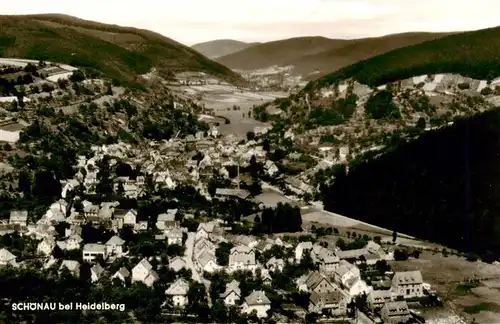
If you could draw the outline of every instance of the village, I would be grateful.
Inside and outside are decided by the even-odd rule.
[[[32,257],[42,263],[44,269],[55,268],[79,277],[82,264],[90,265],[90,280],[97,286],[105,277],[117,284],[142,284],[152,288],[166,268],[175,273],[165,292],[166,313],[175,314],[189,304],[188,293],[194,282],[202,283],[210,292],[211,278],[223,271],[224,284],[217,299],[228,307],[237,307],[238,311],[258,318],[295,316],[300,317],[317,315],[321,319],[348,322],[352,317],[362,322],[400,323],[413,321],[418,323],[420,317],[410,309],[410,305],[437,305],[438,299],[420,270],[392,273],[387,263],[393,260],[398,252],[391,242],[382,242],[380,237],[359,237],[346,244],[340,237],[335,246],[322,241],[317,228],[308,234],[299,232],[281,235],[276,224],[276,234],[247,235],[252,231],[235,231],[239,227],[248,227],[247,216],[253,218],[253,223],[264,222],[263,214],[269,205],[258,201],[250,189],[239,189],[240,171],[256,163],[266,164],[266,151],[256,148],[256,139],[240,145],[218,135],[214,127],[208,134],[162,143],[152,143],[148,155],[126,144],[92,147],[94,157],[79,156],[76,177],[62,182],[61,199],[53,203],[42,218],[33,223],[26,210],[12,210],[1,228],[2,235],[20,235],[35,241],[36,248],[32,255],[20,257],[7,248],[0,250],[0,264],[21,267],[33,266]],[[171,191],[191,185],[209,205],[230,206],[247,203],[253,213],[230,220],[224,215],[197,209],[190,195],[177,195],[172,202],[178,208],[161,207],[150,214],[120,205],[120,199],[126,202],[152,199],[154,192],[164,190]],[[98,200],[103,189],[100,182],[112,181],[112,193],[117,201]],[[215,170],[225,187],[210,188],[207,173],[214,174]],[[195,146],[204,156],[185,158],[184,147]],[[276,305],[276,296],[269,296],[273,290],[279,291],[280,298],[291,300],[286,304]],[[236,177],[231,180],[229,166],[237,167]],[[331,234],[339,231],[330,227],[323,230]],[[304,295],[309,297],[299,303],[295,300]],[[236,166],[233,156],[240,156]],[[102,173],[109,174],[109,178],[103,179]],[[101,172],[107,168],[115,172]],[[218,302],[210,297],[210,303]],[[276,210],[283,207],[273,205]]]
[[[224,310],[212,320],[231,322],[242,315],[253,321],[260,321],[362,323],[425,323],[421,310],[440,308],[441,299],[418,267],[403,271],[393,271],[390,266],[404,260],[416,260],[423,250],[435,248],[412,237],[325,211],[316,196],[319,185],[315,174],[336,165],[346,165],[355,155],[347,145],[320,147],[312,153],[293,146],[294,130],[288,129],[281,138],[274,127],[266,123],[246,124],[244,128],[231,116],[242,115],[241,111],[224,107],[229,101],[213,103],[217,116],[227,116],[238,133],[220,131],[227,125],[215,121],[214,115],[198,114],[198,119],[208,125],[207,130],[163,140],[148,140],[138,145],[120,141],[115,144],[91,145],[89,154],[77,156],[72,178],[60,180],[58,198],[38,215],[24,209],[10,209],[10,218],[0,220],[0,265],[24,269],[41,269],[46,272],[88,280],[95,286],[117,285],[126,289],[139,286],[157,292],[161,289],[162,315],[171,319],[199,314],[201,304]],[[110,107],[116,100],[125,99],[140,107],[146,103],[105,79],[89,78],[68,66],[53,75],[44,76],[40,84],[54,83],[47,93],[52,100],[59,100],[64,114],[74,114],[83,109],[77,106],[82,102],[95,104],[94,108]],[[24,86],[16,96],[4,97],[4,126],[0,127],[2,141],[15,147],[28,123],[44,96],[31,84],[29,93]],[[189,91],[199,90],[192,76],[180,75],[174,90],[181,94],[173,104],[174,109],[189,105]],[[2,64],[18,73],[37,65],[37,70],[55,70],[58,64],[7,60]],[[85,87],[95,89],[92,94],[82,91]],[[228,86],[212,83],[216,90]],[[55,184],[48,184],[47,191],[53,190]],[[12,242],[22,242],[23,249]],[[252,121],[249,115],[242,120]],[[21,101],[25,107],[17,109]]]

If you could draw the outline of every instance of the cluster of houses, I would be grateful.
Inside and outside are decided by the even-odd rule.
[[[405,300],[425,296],[425,287],[420,271],[396,272],[387,286],[382,289],[372,287],[361,278],[361,272],[357,265],[360,261],[372,266],[381,260],[392,260],[392,254],[387,252],[377,243],[370,241],[361,249],[343,251],[337,248],[331,249],[308,241],[299,243],[295,246],[278,238],[257,239],[251,236],[232,236],[225,233],[222,221],[200,223],[195,233],[187,233],[176,218],[177,210],[173,209],[157,217],[156,230],[163,234],[157,234],[155,238],[179,245],[188,244],[185,257],[170,258],[168,266],[171,270],[191,269],[195,280],[202,281],[200,274],[222,271],[229,273],[242,270],[260,274],[264,285],[272,285],[272,272],[282,271],[286,264],[299,264],[307,254],[319,269],[296,279],[297,290],[310,293],[308,312],[327,313],[336,316],[346,316],[347,306],[356,296],[366,295],[368,304],[371,310],[378,313],[388,323],[403,321],[411,315]],[[26,211],[12,210],[9,223],[39,240],[36,253],[49,259],[55,246],[64,251],[81,250],[83,261],[93,264],[91,271],[91,280],[96,283],[106,272],[99,261],[111,261],[128,256],[123,247],[126,242],[116,235],[103,243],[84,243],[81,237],[81,223],[70,216],[65,219],[67,204],[63,199],[54,203],[37,223],[33,225],[27,223],[28,215]],[[254,291],[248,296],[241,296],[238,282],[232,281],[226,285],[226,290],[221,296],[226,306],[241,304],[242,312],[251,313],[255,310],[258,316],[266,317],[271,304],[264,291]],[[84,220],[92,222],[94,216],[110,219],[116,232],[123,226],[128,225],[137,232],[147,230],[147,227],[137,226],[136,217],[137,213],[133,210],[125,211],[115,208],[113,204],[102,204],[94,208],[85,208]],[[158,276],[148,259],[143,259],[131,269],[123,267],[111,275],[112,280],[116,278],[122,281],[141,282],[150,287],[158,280]],[[189,282],[184,279],[178,279],[169,286],[166,292],[167,299],[177,307],[185,307],[188,301]],[[256,252],[264,252],[276,245],[293,250],[294,256],[285,260],[273,257],[264,264],[259,263],[256,257]],[[221,242],[231,242],[233,246],[230,251],[227,265],[217,264],[216,250]],[[15,255],[3,248],[0,252],[0,265],[11,265],[18,266]],[[64,221],[70,222],[71,226],[65,230],[65,240],[56,241],[54,224]],[[75,275],[79,275],[80,264],[73,260],[64,260],[60,266],[60,270],[65,268]],[[49,267],[57,261],[51,258],[45,266]],[[190,240],[184,240],[184,236],[192,236]]]
[[[170,209],[158,216],[154,229],[148,228],[148,222],[137,220],[137,211],[133,209],[120,209],[118,202],[104,202],[97,204],[83,200],[79,211],[68,203],[70,192],[83,185],[84,193],[94,194],[98,183],[99,161],[106,155],[111,157],[110,165],[122,162],[128,163],[131,167],[138,166],[141,174],[151,175],[155,186],[173,188],[179,183],[186,182],[197,183],[196,188],[211,199],[202,177],[217,170],[220,175],[230,177],[226,165],[247,165],[253,156],[259,161],[264,163],[266,172],[270,175],[278,174],[276,165],[266,159],[266,152],[252,140],[240,145],[229,137],[219,138],[213,128],[207,136],[200,134],[184,139],[152,144],[148,155],[127,144],[117,144],[91,147],[95,154],[92,158],[78,157],[78,171],[74,179],[64,181],[60,200],[53,203],[42,217],[33,224],[28,224],[28,211],[11,210],[10,219],[0,224],[0,235],[16,231],[39,240],[36,253],[47,258],[46,269],[58,262],[52,257],[55,247],[63,251],[81,250],[82,260],[91,264],[91,281],[97,283],[104,275],[120,281],[142,282],[150,288],[160,278],[149,260],[144,258],[130,269],[123,267],[111,274],[103,266],[103,262],[132,257],[123,248],[127,242],[118,236],[119,230],[128,225],[134,232],[155,231],[155,239],[165,241],[170,245],[186,245],[185,256],[171,258],[166,266],[177,272],[183,269],[191,269],[193,280],[203,282],[202,274],[224,271],[230,274],[240,270],[249,271],[260,276],[264,285],[272,285],[272,274],[283,270],[286,264],[299,264],[307,253],[319,269],[296,280],[297,290],[310,292],[309,312],[330,314],[336,316],[345,316],[348,304],[357,296],[366,294],[372,311],[379,312],[386,322],[395,318],[402,320],[410,314],[405,300],[425,295],[420,271],[394,273],[391,286],[383,290],[375,289],[363,280],[357,263],[362,262],[372,266],[381,260],[391,260],[392,256],[372,240],[362,249],[343,251],[337,248],[333,249],[309,242],[301,242],[295,246],[278,238],[257,239],[250,236],[233,236],[227,235],[221,221],[200,223],[196,233],[188,233],[177,218],[178,210]],[[234,280],[226,284],[225,292],[219,296],[227,306],[240,305],[242,313],[256,313],[258,317],[266,317],[271,306],[270,300],[263,290],[255,290],[243,297],[238,282]],[[115,177],[115,189],[123,187],[123,195],[134,199],[146,195],[146,176],[133,177]],[[188,302],[189,280],[178,279],[165,289],[166,301],[176,307],[185,307]],[[88,223],[104,227],[117,233],[104,243],[90,243],[82,241],[82,225]],[[283,259],[273,257],[261,265],[255,254],[264,252],[276,245],[294,251],[294,257]],[[217,188],[215,196],[221,199],[228,197],[248,198],[249,192],[245,190]],[[217,264],[216,250],[223,241],[232,243],[227,265]],[[80,263],[74,260],[63,260],[58,269],[66,269],[75,276],[80,276]],[[3,248],[0,252],[0,265],[18,265],[15,255]],[[311,188],[297,179],[290,179],[284,182],[298,193],[310,192]],[[62,222],[69,224],[63,239],[57,241],[55,225]],[[200,159],[192,159],[195,151],[202,153]],[[133,158],[129,156],[144,156],[144,158]]]

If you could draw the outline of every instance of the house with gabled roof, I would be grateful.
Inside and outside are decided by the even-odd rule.
[[[320,271],[324,273],[329,275],[333,274],[335,270],[338,266],[340,261],[333,251],[329,250],[318,244],[315,244],[311,252],[312,261],[319,264]]]
[[[242,313],[251,314],[254,310],[259,318],[264,318],[268,316],[268,312],[271,308],[271,302],[264,292],[260,290],[254,291],[248,296],[245,299],[242,306]]]
[[[373,311],[377,311],[381,309],[385,303],[390,302],[394,300],[394,295],[391,290],[372,290],[367,296],[367,304],[369,308]]]
[[[214,222],[209,222],[207,223],[200,223],[197,230],[195,237],[195,241],[196,241],[202,238],[209,239],[210,234],[211,234],[214,232],[215,224]]]
[[[183,257],[177,256],[175,257],[170,259],[169,262],[169,268],[176,272],[177,272],[184,268],[185,269],[187,269],[187,264]]]
[[[123,218],[123,225],[135,226],[137,222],[137,212],[135,209],[131,209],[127,211]]]
[[[339,263],[339,266],[335,269],[334,273],[335,277],[335,280],[342,285],[346,286],[348,281],[352,280],[352,278],[356,278],[356,279],[360,278],[360,272],[359,268],[345,260],[341,260]]]
[[[105,245],[106,247],[106,253],[108,256],[117,257],[122,257],[123,251],[123,246],[125,243],[125,241],[119,237],[115,235],[108,240]]]
[[[305,286],[307,287],[307,291],[311,292],[315,292],[319,294],[339,290],[338,286],[334,284],[324,275],[317,271],[314,271],[309,275],[305,281]]]
[[[202,271],[207,271],[205,272],[211,273],[219,269],[219,267],[217,264],[217,260],[213,251],[205,250],[204,252],[200,254],[196,261],[198,266]]]
[[[207,239],[203,238],[199,240],[195,241],[194,248],[193,252],[194,258],[198,258],[205,250],[211,251],[215,251],[216,247],[214,243],[213,243]]]
[[[123,267],[121,267],[111,278],[111,279],[115,279],[116,278],[123,282],[127,281],[125,280],[130,277],[130,273],[127,268]]]
[[[68,238],[66,241],[66,246],[65,244],[66,250],[71,250],[80,249],[81,245],[81,243],[83,240],[80,235],[75,233],[68,237]]]
[[[235,247],[231,248],[229,257],[228,268],[229,271],[246,270],[254,271],[256,269],[257,265],[255,256],[255,252],[250,248],[244,245],[240,245]]]
[[[181,223],[175,220],[175,216],[177,212],[176,208],[175,210],[169,210],[170,212],[159,214],[157,218],[156,227],[161,230],[167,230],[177,228],[179,228]]]
[[[61,271],[66,268],[73,276],[78,277],[79,277],[80,273],[80,264],[78,261],[72,260],[63,260],[59,269]]]
[[[406,298],[420,297],[424,295],[423,288],[423,281],[421,272],[418,270],[414,271],[396,272],[392,280],[392,285],[391,290],[399,296],[403,296],[406,300]]]
[[[313,249],[313,245],[312,242],[306,241],[308,242],[302,242],[297,245],[295,249],[295,258],[296,262],[300,262],[302,260],[304,253],[311,253],[309,252]]]
[[[271,259],[270,258],[266,264],[266,266],[267,268],[272,271],[282,271],[285,265],[285,261],[282,259],[278,259],[273,256]]]
[[[150,264],[146,258],[143,258],[132,270],[132,282],[142,282],[148,286],[151,287],[155,281],[159,278],[157,274],[153,269],[152,265]]]
[[[84,204],[83,211],[84,217],[89,221],[94,223],[99,222],[99,219],[98,214],[100,209],[99,206],[89,203],[88,204]]]
[[[325,311],[335,316],[344,316],[347,312],[347,306],[351,299],[345,293],[340,290],[337,290],[324,293],[320,293],[312,292],[310,296],[309,312],[319,313],[323,313]]]
[[[9,224],[13,225],[26,226],[27,226],[28,215],[28,211],[26,210],[11,210],[10,213]]]
[[[271,286],[272,284],[272,278],[269,272],[269,270],[265,269],[261,269],[261,275],[262,283],[265,285]]]
[[[406,301],[395,301],[393,302],[389,302],[385,303],[380,312],[381,317],[384,323],[390,324],[394,324],[405,323],[409,322],[412,317],[408,306]]]
[[[146,221],[140,221],[136,223],[134,227],[134,231],[147,231],[148,229],[148,222]]]
[[[105,271],[102,266],[98,263],[91,268],[91,281],[94,282],[98,281],[103,275],[105,272]]]
[[[237,235],[233,240],[235,243],[235,245],[242,245],[252,248],[256,247],[259,243],[259,242],[255,237],[246,235]]]
[[[219,296],[223,299],[226,306],[232,306],[236,305],[241,298],[241,291],[239,287],[239,282],[235,281],[237,280],[232,280],[231,282],[226,284],[226,287],[225,292]]]
[[[181,278],[172,283],[164,293],[171,299],[174,306],[182,308],[188,304],[188,296],[187,296],[189,289],[189,283]]]
[[[168,230],[166,233],[167,242],[169,245],[176,244],[182,246],[183,244],[183,232],[178,228],[173,228],[175,229]]]
[[[56,245],[55,239],[51,237],[46,237],[38,244],[37,248],[37,252],[42,255],[48,256],[51,255],[52,252]]]
[[[3,249],[0,249],[0,266],[4,266],[9,265],[15,266],[16,264],[16,256],[6,249],[5,248],[1,248]]]

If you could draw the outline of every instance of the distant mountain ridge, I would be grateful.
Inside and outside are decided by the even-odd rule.
[[[51,61],[65,63],[76,66],[90,68],[101,72],[112,78],[125,82],[133,83],[138,75],[149,72],[153,67],[162,75],[171,75],[176,72],[187,71],[198,71],[213,75],[229,82],[244,82],[240,76],[222,65],[208,59],[194,50],[180,43],[154,32],[130,27],[124,27],[85,20],[61,14],[42,14],[38,15],[8,16],[0,16],[0,57],[12,57]]]
[[[449,35],[449,33],[408,33],[388,35],[381,37],[346,40],[342,39],[331,39],[319,36],[294,38],[264,43],[250,47],[246,49],[216,59],[216,61],[232,69],[253,70],[275,65],[286,66],[291,65],[295,67],[294,72],[304,76],[316,71],[321,72],[316,76],[321,76],[358,61],[402,47],[440,38]]]
[[[214,59],[241,51],[247,48],[260,44],[261,43],[248,43],[235,40],[227,39],[223,39],[219,40],[215,40],[196,44],[190,47],[209,58]]]

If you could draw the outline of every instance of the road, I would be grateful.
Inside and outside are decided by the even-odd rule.
[[[193,255],[195,239],[195,232],[188,232],[188,237],[185,243],[186,247],[185,254],[186,264],[188,268],[192,270],[192,278],[193,280],[204,284],[206,288],[207,293],[207,297],[210,307],[211,303],[210,295],[208,294],[210,287],[210,282],[202,277],[197,270],[193,262]]]
[[[193,254],[195,237],[195,233],[191,232],[188,232],[188,237],[185,243],[186,247],[185,254],[186,264],[189,270],[190,268],[192,272],[192,279],[198,282],[202,282],[202,281],[201,277],[196,268],[193,262]]]

